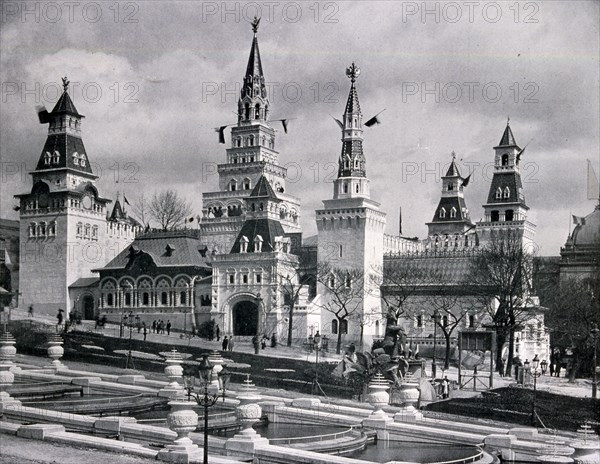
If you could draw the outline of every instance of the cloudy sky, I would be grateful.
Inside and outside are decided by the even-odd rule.
[[[343,71],[354,60],[362,70],[357,86],[365,119],[384,109],[381,125],[365,130],[365,149],[373,196],[388,214],[388,233],[398,232],[398,209],[402,207],[404,235],[424,237],[441,193],[440,177],[455,150],[464,175],[474,172],[465,196],[473,220],[480,220],[491,177],[492,147],[499,143],[508,115],[518,144],[529,144],[522,161],[522,176],[542,255],[557,255],[568,234],[570,213],[583,216],[593,211],[594,202],[586,199],[586,159],[592,160],[598,173],[599,148],[599,3],[595,1],[491,2],[383,2],[361,1],[323,2],[113,2],[7,2],[1,2],[0,71],[2,86],[0,120],[1,200],[2,217],[16,217],[12,195],[31,189],[30,175],[45,141],[47,127],[38,124],[34,106],[44,104],[51,109],[58,97],[60,77],[67,75],[72,83],[71,95],[80,113],[84,114],[84,142],[104,196],[114,197],[118,190],[130,200],[166,187],[175,187],[200,213],[202,192],[216,191],[217,179],[212,166],[225,161],[225,145],[219,145],[213,127],[235,122],[238,89],[244,73],[252,37],[249,21],[260,8],[259,44],[274,117],[293,118],[288,135],[279,130],[277,142],[281,163],[289,168],[288,192],[303,199],[302,224],[306,235],[315,233],[314,210],[332,195],[332,173],[341,149],[339,129],[329,115],[341,116],[350,84]]]

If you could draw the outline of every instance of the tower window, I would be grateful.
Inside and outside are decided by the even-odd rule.
[[[243,274],[242,277],[242,283],[244,284],[248,284],[248,276],[247,274]]]
[[[60,160],[60,153],[58,151],[54,151],[53,158],[53,162],[54,164],[58,164]]]
[[[249,179],[245,179],[244,182],[244,190],[249,190],[251,187],[251,183]]]
[[[498,199],[502,198],[502,190],[499,186],[496,191],[496,199]]]
[[[249,241],[247,237],[246,236],[242,236],[240,240],[240,252],[242,253],[246,253],[247,251],[248,243]]]
[[[450,213],[450,218],[456,218],[457,211],[455,207],[452,207]]]
[[[446,211],[444,207],[443,206],[440,210],[439,215],[440,218],[445,218],[446,216]]]
[[[423,315],[419,314],[416,318],[416,326],[420,328],[421,327],[423,327]]]
[[[235,282],[235,276],[232,274],[230,274],[229,277],[229,284],[234,284]]]
[[[509,155],[507,154],[503,154],[502,157],[502,166],[508,166],[509,159]]]
[[[34,222],[29,225],[29,237],[35,237],[36,235],[37,228],[37,224]]]
[[[499,211],[495,210],[494,210],[492,211],[491,212],[491,222],[498,222],[499,220]]]
[[[454,187],[455,186],[451,183],[450,182],[447,186],[447,190],[449,191],[453,191]]]
[[[346,194],[348,193],[348,185],[346,181],[343,185],[343,193]]]
[[[468,327],[470,328],[474,328],[475,326],[475,316],[472,314],[471,313],[468,317]]]
[[[262,274],[258,273],[260,274],[256,274],[255,279],[256,283],[258,284],[262,283]]]
[[[359,193],[360,189],[360,184],[357,184],[356,187],[356,193]]]
[[[75,152],[72,157],[73,157],[73,161],[74,165],[78,166],[79,164],[79,156],[77,152]]]
[[[263,240],[263,239],[261,235],[256,235],[256,237],[254,239],[254,252],[258,253],[262,252]]]
[[[81,222],[78,222],[76,226],[76,235],[77,237],[81,237],[83,234],[83,226]]]
[[[505,213],[505,220],[508,221],[513,221],[514,219],[514,210],[506,210]]]
[[[503,198],[506,198],[504,199],[510,198],[510,191],[509,187],[505,187],[503,194]]]
[[[107,294],[107,305],[109,306],[113,306],[114,302],[114,298],[112,293],[108,293],[110,294]]]
[[[236,191],[237,189],[237,181],[234,179],[233,178],[230,182],[230,191]]]
[[[46,152],[44,158],[44,164],[46,165],[50,165],[51,161],[51,154],[48,152]]]

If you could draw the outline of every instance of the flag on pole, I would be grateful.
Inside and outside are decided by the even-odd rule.
[[[370,127],[376,124],[378,125],[381,124],[381,120],[378,117],[379,115],[385,111],[385,109],[375,115],[375,116],[368,120],[365,124],[366,127]]]
[[[124,197],[124,202],[125,204],[130,205],[130,204],[128,200],[124,194],[123,199]]]
[[[50,119],[49,113],[45,107],[46,106],[40,105],[42,106],[36,106],[37,111],[40,124],[45,124],[49,123]]]
[[[230,126],[226,125],[225,126],[221,126],[217,128],[213,129],[216,130],[214,131],[219,133],[219,143],[224,144],[225,144],[225,139],[224,130],[228,127]]]
[[[600,192],[599,181],[593,167],[592,163],[588,158],[587,163],[587,196],[588,200],[598,200],[600,197]]]
[[[330,115],[338,125],[340,128],[341,129],[343,130],[344,127],[342,122],[338,119],[331,115]]]
[[[470,181],[470,180],[472,173],[467,176],[469,177],[463,179],[462,184],[463,187],[467,187]]]
[[[580,217],[573,215],[572,216],[573,220],[573,224],[574,224],[578,226],[582,225],[581,226],[585,225],[585,219],[584,217]]]

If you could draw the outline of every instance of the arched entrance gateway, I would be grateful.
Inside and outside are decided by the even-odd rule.
[[[83,309],[83,318],[86,320],[93,320],[94,318],[94,297],[89,295],[85,295],[87,296],[84,296],[82,305]]]
[[[244,300],[246,301],[241,301],[235,304],[232,311],[233,334],[237,336],[252,336],[257,334],[259,314],[259,310],[258,306],[255,302]]]

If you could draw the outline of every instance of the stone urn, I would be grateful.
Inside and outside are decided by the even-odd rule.
[[[61,336],[57,334],[51,334],[48,339],[48,348],[47,350],[48,356],[52,361],[50,366],[56,370],[65,367],[60,360],[64,353],[63,344],[63,340]]]
[[[404,381],[399,387],[396,392],[396,399],[400,402],[401,406],[400,410],[394,415],[394,420],[397,422],[414,422],[423,418],[422,414],[415,406],[418,404],[420,392],[418,383],[410,381]]]
[[[11,366],[10,370],[14,371],[16,367],[14,361],[17,351],[15,345],[16,341],[10,332],[4,332],[0,337],[0,363],[10,364]]]
[[[158,353],[165,358],[166,366],[164,370],[165,375],[169,378],[170,383],[160,391],[166,392],[168,397],[176,397],[184,395],[184,388],[178,381],[183,375],[182,361],[190,357],[190,354],[182,353],[178,352],[175,348],[172,351]]]
[[[211,379],[211,384],[216,385],[222,391],[222,386],[219,381],[219,374],[224,368],[223,366],[224,360],[220,353],[214,349],[208,357],[209,360],[213,367]]]
[[[157,458],[164,461],[178,463],[191,462],[193,456],[199,455],[200,451],[197,445],[189,438],[189,434],[197,428],[198,424],[198,414],[192,409],[196,402],[192,402],[181,400],[175,400],[168,403],[171,408],[171,410],[167,416],[167,424],[170,430],[174,431],[178,435],[173,442],[158,452]]]
[[[373,415],[383,415],[385,414],[382,408],[388,404],[390,398],[388,393],[389,387],[390,389],[389,383],[385,377],[378,372],[372,379],[368,386],[369,392],[366,396],[366,401],[374,408]]]

